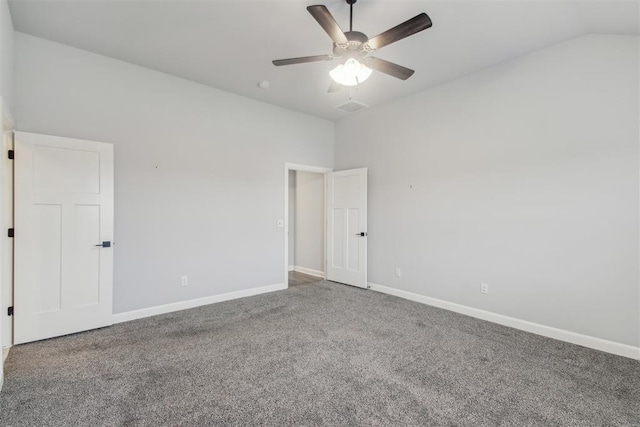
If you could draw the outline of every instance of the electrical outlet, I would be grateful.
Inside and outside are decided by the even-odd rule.
[[[481,282],[481,293],[486,294],[490,293],[489,292],[489,286],[488,284],[483,282],[482,284]]]
[[[187,286],[188,284],[188,276],[182,276],[181,279],[181,286]]]
[[[395,273],[397,277],[401,277],[401,270],[400,268],[396,268],[396,269]]]

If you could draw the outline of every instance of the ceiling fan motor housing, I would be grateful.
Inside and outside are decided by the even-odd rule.
[[[364,57],[367,53],[363,46],[368,41],[368,37],[364,33],[356,31],[350,31],[344,33],[348,41],[347,43],[339,44],[334,43],[333,51],[334,57],[341,57],[346,56],[355,58]]]

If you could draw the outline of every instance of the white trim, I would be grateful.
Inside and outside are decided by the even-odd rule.
[[[286,171],[291,170],[310,172],[324,174],[333,170],[331,168],[314,166],[298,164],[290,163],[285,163],[285,167]]]
[[[158,315],[197,307],[235,299],[247,297],[280,290],[286,290],[286,286],[282,283],[259,287],[200,298],[157,306],[115,314],[113,316],[113,323],[115,324],[134,320]]]
[[[487,311],[418,294],[369,282],[370,288],[375,291],[391,295],[432,306],[455,312],[528,332],[570,343],[633,359],[640,360],[640,347],[636,347],[556,328]]]
[[[293,267],[294,271],[308,275],[319,277],[324,279],[325,277],[325,273],[321,271],[303,267],[299,266],[295,266]]]
[[[326,212],[326,173],[331,172],[331,168],[312,166],[285,162],[284,167],[284,240],[284,285],[287,289],[289,285],[288,277],[289,267],[289,194],[289,172],[290,170],[311,172],[323,174],[325,175],[325,205],[322,212]],[[326,264],[326,217],[323,221],[324,227],[323,235],[325,236],[325,259],[324,263]]]
[[[13,134],[8,141],[8,147],[4,143],[6,133],[13,133],[15,129],[15,122],[8,106],[5,102],[7,97],[0,96],[0,116],[2,120],[1,149],[0,154],[4,156],[3,164],[0,170],[3,175],[0,180],[2,184],[0,191],[1,202],[0,219],[1,227],[5,229],[13,227],[13,169],[12,160],[7,160],[6,150],[13,149]],[[10,239],[5,238],[1,243],[0,260],[0,305],[3,311],[9,306],[13,305],[13,245]],[[8,354],[8,350],[13,342],[13,332],[14,317],[4,316],[0,321],[0,347],[3,347],[3,358],[0,367],[0,391],[4,380],[3,364]]]
[[[2,375],[0,375],[0,391],[2,390],[4,383],[4,364],[8,356],[11,346],[3,348],[3,355],[2,362],[0,365],[0,370],[2,370]]]
[[[295,266],[293,265],[289,265],[288,267],[288,271],[290,272],[295,270]]]

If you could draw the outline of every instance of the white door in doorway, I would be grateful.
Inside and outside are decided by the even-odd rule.
[[[367,287],[367,168],[356,169],[327,173],[327,275],[328,280],[365,288]]]
[[[111,144],[19,132],[15,134],[15,246],[14,343],[19,344],[106,326],[112,324],[113,249],[111,243],[113,236],[113,148]]]

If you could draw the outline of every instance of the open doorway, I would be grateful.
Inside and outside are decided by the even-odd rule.
[[[285,283],[289,286],[293,286],[312,283],[325,279],[325,173],[331,169],[297,165],[287,164],[285,172],[286,177],[285,210]]]
[[[333,172],[331,169],[285,163],[284,205],[285,227],[283,264],[285,286],[289,288],[289,277],[290,271],[311,276],[308,280],[323,279],[362,288],[369,288],[367,277],[367,188],[368,174],[367,167]],[[315,236],[321,233],[322,246],[318,245],[314,246],[314,253],[320,253],[322,257],[321,268],[314,264],[305,265],[310,258],[300,252],[302,245],[312,244],[307,239],[300,218],[299,205],[307,200],[308,193],[302,193],[302,186],[321,177],[322,189],[321,195],[311,193],[312,197],[322,200],[321,209],[313,209],[315,214],[321,213],[322,222],[311,219],[312,228]],[[298,172],[312,172],[316,177],[300,174]]]
[[[304,171],[289,170],[289,227],[288,231],[289,249],[289,286],[313,283],[325,277],[324,254],[324,219],[325,185],[324,174]]]

